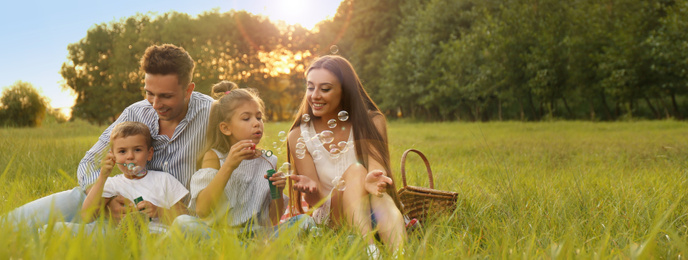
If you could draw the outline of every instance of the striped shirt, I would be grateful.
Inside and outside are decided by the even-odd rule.
[[[224,196],[221,198],[213,215],[204,220],[210,224],[219,223],[235,227],[241,227],[248,224],[252,220],[260,226],[269,226],[271,222],[269,216],[269,208],[271,201],[269,185],[269,181],[263,177],[266,173],[268,169],[272,169],[277,162],[277,157],[274,155],[268,158],[269,162],[263,159],[265,157],[248,160],[243,160],[233,172],[224,189]],[[199,170],[192,176],[190,187],[191,200],[189,206],[190,210],[195,211],[196,204],[199,193],[209,185],[218,172],[218,169],[208,168],[204,168]],[[224,164],[227,155],[213,149],[220,160],[220,165]]]
[[[104,131],[96,143],[85,155],[78,166],[77,175],[80,187],[85,188],[95,182],[100,172],[100,162],[107,151],[111,132],[115,125],[127,121],[135,121],[143,123],[149,127],[153,141],[154,152],[152,160],[147,163],[147,169],[166,172],[171,174],[188,189],[190,178],[196,168],[196,161],[199,152],[205,144],[205,134],[207,127],[210,108],[213,101],[211,97],[197,92],[193,92],[189,101],[187,113],[176,128],[171,138],[165,135],[159,134],[159,118],[152,106],[146,99],[135,103],[126,108],[115,122]]]

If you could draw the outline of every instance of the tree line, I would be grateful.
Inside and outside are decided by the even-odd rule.
[[[172,12],[154,16],[142,14],[92,26],[83,39],[68,46],[69,55],[61,70],[66,85],[78,95],[72,116],[101,124],[110,123],[125,106],[142,99],[143,76],[138,63],[146,47],[153,44],[170,43],[184,47],[196,61],[194,80],[198,91],[208,93],[212,85],[221,80],[232,80],[241,86],[257,88],[266,104],[266,116],[271,120],[289,120],[305,92],[304,72],[312,58],[335,52],[351,61],[371,96],[390,117],[404,117],[435,121],[450,120],[533,120],[566,119],[603,120],[685,118],[688,101],[688,34],[684,33],[688,20],[688,0],[576,0],[568,1],[546,0],[343,0],[333,19],[321,22],[311,32],[300,26],[272,22],[264,17],[241,11],[226,12],[210,11],[193,17],[183,13]]]

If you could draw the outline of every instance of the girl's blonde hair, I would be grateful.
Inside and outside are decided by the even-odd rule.
[[[206,145],[199,157],[196,166],[201,167],[201,161],[205,153],[211,149],[215,149],[223,153],[227,153],[232,145],[228,136],[224,135],[219,128],[219,123],[229,121],[233,115],[235,109],[240,105],[247,101],[253,101],[257,103],[261,112],[264,113],[264,101],[258,96],[258,91],[252,88],[240,88],[234,83],[230,81],[222,81],[212,86],[211,96],[216,99],[212,104],[206,134]]]

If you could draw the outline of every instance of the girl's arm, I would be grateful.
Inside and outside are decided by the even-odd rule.
[[[231,147],[224,165],[220,166],[219,159],[215,153],[211,150],[206,152],[203,159],[201,168],[210,168],[217,169],[218,172],[208,186],[199,192],[196,202],[196,213],[199,217],[204,218],[208,217],[213,211],[224,194],[222,193],[234,170],[238,167],[242,160],[250,158],[254,156],[255,151],[248,148],[253,146],[253,142],[249,140],[243,140],[238,142]]]
[[[109,199],[103,199],[102,196],[105,183],[108,177],[111,172],[114,165],[114,158],[112,153],[108,153],[103,160],[103,164],[100,171],[99,175],[94,185],[90,189],[87,196],[82,205],[82,208],[80,212],[81,217],[84,222],[90,222],[96,217],[98,212],[104,208],[107,203]]]
[[[290,178],[295,181],[294,188],[304,193],[306,202],[310,205],[316,205],[321,199],[326,197],[329,194],[321,194],[325,191],[321,186],[317,173],[313,159],[309,153],[305,153],[305,157],[302,159],[297,159],[293,156],[291,157],[295,158],[292,162],[294,169],[294,174]],[[289,139],[289,149],[292,154],[294,154],[296,150],[296,145],[297,141],[300,136],[300,130],[296,128],[290,131],[288,139]]]

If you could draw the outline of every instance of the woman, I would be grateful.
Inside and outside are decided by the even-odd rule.
[[[385,118],[373,101],[369,97],[350,63],[342,57],[330,55],[319,58],[306,70],[307,90],[288,137],[289,159],[293,162],[295,174],[290,177],[295,183],[293,188],[305,194],[305,200],[312,207],[319,207],[312,213],[317,222],[335,227],[345,224],[353,226],[365,237],[374,251],[374,241],[371,235],[376,229],[382,241],[396,251],[402,246],[406,236],[404,222],[391,173]]]

